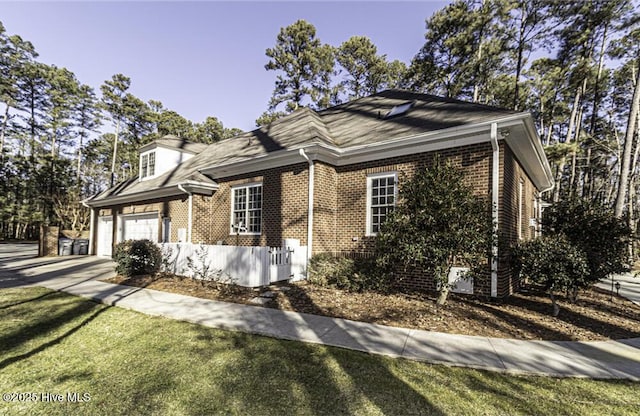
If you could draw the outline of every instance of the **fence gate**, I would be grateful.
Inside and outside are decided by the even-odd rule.
[[[283,280],[287,280],[292,277],[291,258],[291,254],[293,250],[287,247],[270,247],[269,252],[270,257],[269,268],[269,280],[271,283]]]

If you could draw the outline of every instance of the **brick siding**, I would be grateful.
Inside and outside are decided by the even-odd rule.
[[[242,175],[215,179],[220,188],[210,196],[194,195],[192,241],[196,243],[242,245],[279,246],[285,238],[299,238],[301,245],[307,245],[308,163],[300,163]],[[329,252],[338,255],[372,252],[375,237],[366,236],[367,176],[374,173],[397,172],[400,185],[411,178],[417,168],[430,167],[437,152],[443,160],[448,160],[462,169],[475,194],[489,199],[491,190],[491,164],[492,150],[489,142],[434,152],[423,153],[337,167],[321,162],[315,162],[313,253]],[[511,245],[517,242],[518,184],[523,183],[523,203],[522,238],[533,238],[534,228],[529,226],[529,218],[535,218],[533,200],[536,195],[536,189],[509,148],[500,141],[500,165],[499,226],[503,243]],[[262,182],[262,233],[258,235],[234,235],[230,230],[232,186]],[[187,227],[188,203],[186,195],[178,198],[154,201],[144,204],[113,207],[120,213],[158,212],[160,231],[162,217],[170,217],[172,222],[171,241],[177,241],[177,229]],[[397,273],[405,290],[436,290],[433,278],[420,270]],[[499,264],[498,281],[498,296],[509,295],[520,286],[510,270],[507,257],[502,253]],[[488,260],[485,276],[473,282],[475,294],[490,295],[490,275]],[[111,209],[100,209],[98,215],[111,215]]]

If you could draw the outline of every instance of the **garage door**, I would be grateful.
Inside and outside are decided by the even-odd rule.
[[[97,238],[97,250],[96,252],[98,256],[106,256],[110,257],[112,254],[112,241],[113,221],[111,216],[106,217],[98,217]]]
[[[146,239],[157,242],[159,237],[158,230],[158,217],[157,212],[153,214],[131,215],[122,217],[122,228],[123,226],[122,234],[123,240],[139,240]]]

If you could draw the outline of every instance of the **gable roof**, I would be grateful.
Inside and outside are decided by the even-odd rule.
[[[317,112],[305,107],[262,127],[209,145],[185,142],[173,136],[156,141],[157,145],[177,145],[176,141],[181,141],[180,148],[196,149],[195,144],[202,150],[194,157],[178,165],[175,169],[150,180],[140,181],[135,178],[91,198],[89,205],[107,205],[108,201],[128,199],[164,189],[179,193],[181,184],[187,183],[196,184],[206,190],[218,187],[214,179],[246,171],[254,171],[278,165],[304,162],[297,149],[321,149],[329,159],[324,161],[342,163],[356,163],[357,157],[343,155],[368,152],[378,158],[392,157],[387,148],[404,146],[404,151],[416,152],[434,148],[443,148],[461,145],[459,140],[454,144],[453,136],[460,133],[460,129],[479,127],[488,131],[489,122],[500,120],[528,124],[520,128],[529,143],[531,135],[538,138],[528,113],[520,113],[495,107],[401,90],[387,90],[382,92]],[[527,151],[536,153],[527,167],[538,169],[533,181],[546,187],[552,181],[550,169],[539,142],[526,144]],[[393,109],[406,104],[412,104],[395,116],[385,117]],[[415,137],[420,137],[422,142],[428,143],[430,147],[416,148]],[[316,154],[311,156],[321,159],[321,155]]]

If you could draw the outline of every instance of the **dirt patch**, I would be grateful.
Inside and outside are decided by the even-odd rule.
[[[550,316],[551,306],[548,297],[543,294],[533,291],[516,294],[507,299],[493,300],[452,294],[445,306],[438,308],[435,304],[436,294],[405,295],[401,294],[351,293],[335,289],[315,286],[305,282],[254,289],[235,287],[219,290],[211,284],[205,284],[189,279],[170,276],[140,276],[132,278],[118,277],[108,280],[110,282],[188,295],[203,298],[246,304],[267,290],[273,292],[272,297],[263,307],[300,312],[392,326],[466,335],[531,340],[578,340],[585,341],[632,338],[640,336],[640,307],[620,297],[611,297],[609,293],[596,288],[581,292],[577,302],[573,304],[560,297],[561,312],[557,318]]]

